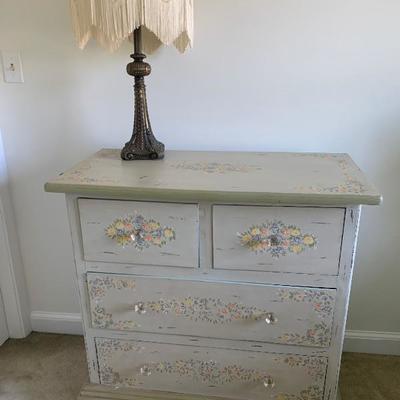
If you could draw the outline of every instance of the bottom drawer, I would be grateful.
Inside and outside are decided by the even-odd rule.
[[[253,351],[231,350],[126,340],[97,338],[96,343],[100,373],[101,384],[110,386],[193,394],[247,400],[323,400],[325,378],[328,358],[315,356],[303,356],[292,354],[279,354]]]

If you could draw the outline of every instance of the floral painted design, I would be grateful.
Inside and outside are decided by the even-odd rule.
[[[184,162],[171,166],[177,169],[196,171],[204,172],[208,174],[214,174],[237,173],[248,173],[257,170],[262,170],[262,168],[260,167],[241,164],[226,163],[212,162],[206,163],[208,162],[189,163],[191,162]]]
[[[225,302],[218,298],[189,296],[184,298],[162,299],[143,302],[142,306],[145,311],[162,314],[167,314],[172,313],[177,316],[188,318],[195,322],[200,321],[204,321],[213,324],[222,324],[240,320],[247,320],[251,319],[257,321],[264,318],[268,311],[252,306],[247,306],[243,304],[234,302]],[[110,289],[135,291],[136,287],[136,283],[134,279],[125,277],[124,278],[114,277],[110,275],[97,275],[89,278],[88,283],[89,296],[92,304],[92,322],[94,326],[98,328],[124,330],[130,330],[141,326],[134,321],[130,320],[119,321],[114,319],[112,314],[107,312],[103,306],[101,301]]]
[[[147,374],[155,373],[166,374],[172,374],[189,377],[194,380],[207,384],[216,385],[221,385],[228,384],[235,381],[239,381],[249,383],[254,383],[261,382],[269,377],[269,373],[253,369],[248,369],[236,364],[223,366],[214,361],[207,361],[190,359],[188,360],[179,360],[171,362],[167,361],[156,363],[146,366],[146,370]]]
[[[86,165],[81,165],[78,167],[60,175],[57,179],[58,182],[62,182],[80,184],[93,184],[93,185],[101,183],[102,184],[108,184],[112,185],[117,183],[115,180],[107,176],[101,176],[95,177],[89,174],[96,168],[95,162],[93,161]]]
[[[315,382],[323,383],[325,378],[327,365],[327,359],[325,358],[312,356],[312,357],[303,356],[295,355],[288,355],[284,357],[279,357],[274,360],[285,364],[292,368],[301,367],[307,372],[307,374],[313,378]]]
[[[191,359],[186,360],[164,361],[149,363],[138,368],[136,375],[145,376],[149,376],[156,373],[161,374],[172,374],[184,377],[189,377],[194,380],[205,384],[220,385],[228,384],[235,381],[254,383],[261,382],[270,376],[266,371],[245,368],[237,364],[229,365],[223,365],[211,360],[207,361]],[[101,383],[114,386],[134,386],[138,379],[133,375],[129,377],[121,377],[110,365],[110,360],[114,352],[142,352],[144,348],[128,341],[122,341],[114,339],[103,339],[97,342],[97,349],[100,365]]]
[[[129,375],[123,376],[112,368],[112,359],[115,353],[124,353],[131,352],[140,353],[145,352],[145,348],[133,342],[115,339],[97,339],[96,344],[100,370],[100,379],[102,384],[117,387],[134,387],[143,382],[144,378],[158,374],[163,375],[172,375],[189,378],[194,381],[207,385],[218,386],[228,385],[237,382],[257,384],[261,384],[271,376],[270,371],[244,367],[238,364],[224,365],[213,360],[183,359],[168,361],[151,362],[143,365],[134,367]],[[323,386],[327,362],[326,358],[295,355],[282,355],[275,358],[274,362],[286,364],[293,368],[306,368],[308,373],[314,380],[314,384],[297,394],[292,394],[271,392],[270,395],[273,400],[322,400],[323,394]]]
[[[89,297],[94,304],[91,308],[92,325],[96,328],[105,329],[130,330],[138,326],[133,320],[114,320],[113,315],[107,312],[105,308],[101,304],[102,299],[110,289],[123,290],[134,290],[136,287],[136,282],[132,279],[114,277],[109,275],[102,276],[98,276],[88,280]]]
[[[169,242],[176,239],[176,235],[174,229],[167,227],[162,227],[160,223],[152,219],[147,220],[141,215],[135,215],[117,219],[105,229],[106,236],[116,241],[118,245],[122,246],[133,245],[138,250],[143,250],[152,246],[163,247]]]
[[[161,299],[157,301],[149,302],[145,303],[145,308],[153,312],[166,314],[173,313],[177,316],[182,316],[190,319],[193,321],[204,321],[213,324],[222,324],[240,320],[260,320],[264,318],[268,311],[249,306],[238,303],[231,302],[227,303],[218,298],[211,298],[187,297],[183,299],[175,299],[167,300]]]
[[[320,347],[328,347],[330,343],[331,333],[331,328],[323,320],[312,327],[313,328],[308,329],[305,335],[297,333],[286,333],[278,337],[284,344],[302,345],[306,345]]]
[[[300,394],[289,394],[281,393],[277,394],[274,398],[274,400],[322,400],[323,398],[323,390],[320,386],[314,385],[300,392]]]
[[[326,193],[345,194],[349,193],[362,194],[368,192],[368,187],[357,178],[351,174],[350,169],[351,166],[347,160],[342,154],[316,153],[314,154],[297,154],[298,157],[312,157],[321,159],[325,160],[329,160],[337,164],[343,175],[343,182],[333,186],[328,186],[320,184],[317,184],[306,188],[302,187],[298,188],[300,190],[305,190],[314,192],[319,193]]]
[[[91,314],[92,316],[92,323],[93,327],[101,329],[129,330],[140,327],[141,326],[132,320],[114,320],[112,313],[107,313],[106,309],[100,305],[96,305],[92,310]]]
[[[88,279],[88,283],[89,293],[91,299],[95,301],[102,299],[106,295],[108,290],[112,289],[121,290],[134,290],[136,287],[136,281],[132,279],[115,277],[111,275],[97,275]]]
[[[277,258],[281,256],[286,256],[288,253],[299,254],[303,252],[307,249],[316,247],[317,243],[317,238],[312,234],[306,233],[305,235],[299,227],[292,225],[287,225],[280,221],[273,221],[250,227],[245,233],[238,233],[238,237],[242,246],[247,248],[256,253],[269,253],[272,257]]]
[[[88,283],[89,296],[91,301],[91,313],[93,327],[102,329],[129,330],[134,330],[141,327],[139,322],[144,318],[153,314],[159,314],[166,315],[171,314],[175,316],[189,319],[194,322],[200,321],[214,325],[228,324],[237,321],[260,321],[265,319],[269,312],[268,310],[236,302],[223,301],[221,298],[188,296],[180,298],[148,300],[139,303],[144,312],[135,315],[132,319],[125,318],[119,320],[103,306],[102,300],[109,289],[132,291],[132,299],[135,298],[136,283],[134,279],[125,277],[121,278],[110,275],[96,275],[89,278]],[[276,291],[276,302],[290,302],[309,303],[322,320],[306,331],[284,333],[277,337],[270,338],[279,343],[300,345],[319,346],[329,346],[331,333],[330,320],[334,310],[335,296],[326,290],[318,290],[281,288]],[[125,311],[131,310],[133,314],[135,304]]]
[[[114,371],[112,367],[108,366],[102,366],[100,369],[100,378],[103,385],[113,386],[117,387],[134,387],[137,381],[135,377],[130,377],[126,376],[122,377],[118,372]]]
[[[285,288],[278,291],[278,297],[281,301],[286,302],[310,303],[313,307],[316,312],[322,317],[332,316],[335,304],[335,296],[329,292],[325,290],[320,290],[312,289],[314,290],[302,289],[287,289]]]
[[[97,352],[99,360],[101,383],[105,385],[127,387],[133,387],[136,383],[136,378],[133,376],[125,376],[123,377],[110,366],[107,363],[115,352],[141,352],[143,348],[128,341],[122,341],[114,339],[104,339],[96,341]]]
[[[125,340],[111,339],[101,339],[97,341],[97,348],[98,356],[104,361],[109,360],[112,355],[116,352],[124,352],[122,353],[131,352],[140,352],[144,351],[144,347],[140,346],[133,342]]]
[[[325,321],[325,319],[330,320],[333,314],[335,305],[335,296],[326,290],[292,289],[283,288],[279,290],[277,298],[283,302],[288,302],[307,303],[311,304],[314,310],[322,320],[311,328],[307,330],[306,334],[302,335],[297,333],[285,333],[278,338],[287,344],[305,345],[326,347],[330,345],[331,331],[331,327]]]

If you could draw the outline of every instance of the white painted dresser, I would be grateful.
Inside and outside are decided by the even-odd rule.
[[[335,400],[361,205],[379,205],[381,196],[346,154],[239,153],[213,152],[168,152],[162,161],[122,162],[118,150],[102,150],[45,185],[47,191],[66,193],[81,300],[91,384],[82,390],[81,399],[161,399],[324,400]]]

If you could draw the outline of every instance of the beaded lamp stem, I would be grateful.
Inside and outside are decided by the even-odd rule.
[[[135,98],[134,111],[134,123],[132,136],[130,141],[126,143],[121,152],[121,158],[124,160],[154,160],[164,158],[165,146],[156,139],[152,131],[148,110],[145,81],[145,77],[151,74],[151,66],[143,60],[147,57],[142,51],[142,28],[140,27],[134,31],[134,53],[130,56],[135,60],[127,65],[127,73],[135,78],[134,94]]]

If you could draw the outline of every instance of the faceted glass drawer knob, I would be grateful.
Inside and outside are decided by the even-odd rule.
[[[268,377],[264,382],[264,387],[268,389],[273,389],[275,387],[275,383],[272,377]]]
[[[147,313],[146,312],[144,303],[140,302],[133,305],[135,306],[133,307],[135,312],[142,315],[143,314]]]
[[[280,240],[279,239],[276,235],[272,235],[271,237],[270,235],[270,242],[271,246],[278,246],[280,244]]]
[[[134,231],[130,236],[132,242],[134,243],[138,241],[138,239],[143,239],[144,235],[142,231]]]
[[[277,321],[278,323],[278,320],[275,314],[273,313],[267,313],[266,316],[265,321],[268,325],[272,325],[276,323]]]
[[[151,371],[149,367],[147,366],[142,366],[140,369],[140,374],[144,376],[149,376],[151,375]]]

